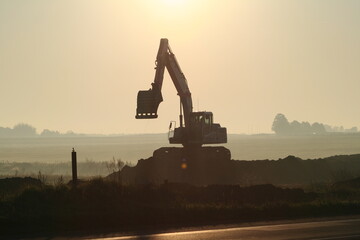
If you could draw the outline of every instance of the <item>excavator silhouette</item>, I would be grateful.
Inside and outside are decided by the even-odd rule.
[[[172,144],[181,144],[185,147],[192,148],[198,148],[205,144],[219,144],[227,142],[227,133],[226,128],[220,126],[220,124],[213,122],[213,116],[212,112],[207,112],[203,111],[199,112],[193,112],[192,98],[187,81],[169,45],[168,39],[164,38],[160,40],[160,44],[156,60],[156,71],[154,81],[150,90],[143,90],[138,92],[137,99],[136,119],[150,119],[158,117],[157,112],[159,104],[163,101],[161,91],[164,75],[165,68],[167,69],[180,98],[180,126],[176,128],[176,122],[170,122],[169,133],[169,142]]]

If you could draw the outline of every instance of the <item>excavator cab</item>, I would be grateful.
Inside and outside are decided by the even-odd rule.
[[[190,139],[195,139],[195,141],[204,144],[212,144],[227,143],[227,133],[226,128],[221,127],[220,124],[213,122],[213,116],[212,112],[192,112],[190,116],[190,127],[189,125],[190,133]]]
[[[171,130],[171,135],[169,131],[169,139],[170,143],[175,143],[187,145],[193,145],[212,144],[219,144],[227,142],[227,133],[226,128],[222,127],[217,123],[213,123],[213,116],[212,112],[191,112],[190,117],[189,126],[182,127],[182,126]],[[174,124],[169,125],[174,127]]]

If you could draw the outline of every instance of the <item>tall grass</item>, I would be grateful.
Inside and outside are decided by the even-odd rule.
[[[71,162],[48,163],[38,162],[31,163],[27,162],[0,162],[0,177],[8,177],[13,176],[17,177],[26,176],[36,176],[40,172],[45,176],[67,176],[71,175]],[[98,162],[88,159],[83,162],[78,162],[78,176],[82,177],[105,176],[114,172],[122,169],[122,167],[126,165],[131,166],[132,164],[128,162],[125,162],[118,158],[113,157],[111,160]]]
[[[82,231],[97,230],[101,231],[137,229],[147,226],[158,228],[169,226],[186,226],[202,224],[209,224],[304,217],[325,216],[360,213],[360,199],[358,190],[352,190],[352,194],[339,194],[336,189],[323,193],[305,192],[301,189],[288,189],[267,185],[245,187],[218,185],[199,187],[183,184],[143,185],[124,186],[116,182],[106,181],[99,177],[85,182],[81,182],[75,187],[60,181],[55,186],[42,183],[24,188],[15,193],[9,194],[0,199],[0,230],[9,234],[20,233],[24,234],[31,233],[60,232],[77,230]]]

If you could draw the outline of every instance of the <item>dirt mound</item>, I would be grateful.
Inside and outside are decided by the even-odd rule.
[[[360,154],[356,155],[349,155],[335,156],[323,159],[303,160],[294,156],[289,156],[283,159],[275,160],[267,160],[245,161],[231,160],[231,155],[229,150],[224,147],[205,147],[195,150],[187,151],[183,148],[177,148],[161,148],[153,152],[153,156],[147,159],[141,159],[135,167],[124,167],[121,172],[114,173],[108,176],[108,178],[121,181],[124,184],[149,184],[147,183],[161,184],[165,182],[177,182],[188,183],[196,185],[229,184],[251,185],[264,184],[286,185],[293,184],[305,184],[323,182],[334,182],[339,181],[339,176],[342,179],[349,179],[360,175]]]
[[[144,184],[151,183],[160,184],[166,182],[180,182],[189,183],[197,185],[218,184],[228,184],[232,182],[228,178],[227,169],[231,168],[230,164],[232,164],[230,151],[223,147],[205,147],[193,150],[186,150],[183,148],[178,148],[172,147],[170,148],[161,148],[154,151],[153,156],[147,159],[141,159],[135,167],[131,167],[125,166],[120,173],[115,173],[110,175],[109,178],[116,179],[120,179],[125,184]]]

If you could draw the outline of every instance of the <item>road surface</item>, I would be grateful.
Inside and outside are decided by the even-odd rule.
[[[351,239],[360,239],[360,218],[354,219],[331,220],[321,221],[317,221],[296,223],[276,224],[272,224],[260,226],[240,227],[234,227],[219,229],[202,230],[192,231],[184,231],[165,233],[143,235],[123,236],[101,237],[94,237],[80,238],[83,239],[111,240],[194,240],[249,240],[261,240],[265,239],[270,240],[293,239],[300,240],[328,240]]]

